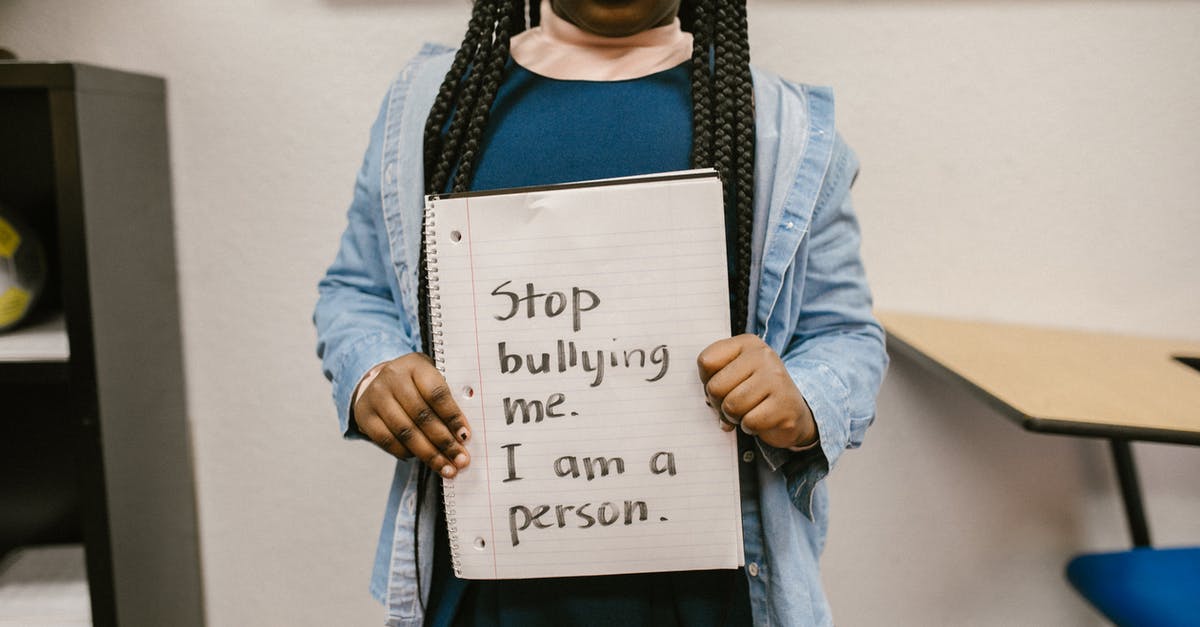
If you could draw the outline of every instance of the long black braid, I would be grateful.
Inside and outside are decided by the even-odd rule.
[[[755,119],[745,0],[682,0],[679,15],[683,28],[693,34],[692,80],[693,124],[692,167],[715,167],[724,182],[727,228],[733,229],[730,250],[731,332],[744,333],[748,324],[755,157]],[[510,37],[540,22],[540,0],[475,0],[468,30],[437,95],[426,123],[424,138],[424,165],[426,193],[460,192],[469,190],[482,147],[481,142],[508,60]],[[422,241],[418,292],[421,332],[425,353],[431,353],[426,262]],[[418,503],[423,502],[427,468],[420,466]],[[418,577],[418,599],[422,597]]]

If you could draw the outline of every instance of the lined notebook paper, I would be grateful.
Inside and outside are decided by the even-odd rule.
[[[550,187],[427,197],[426,238],[435,358],[472,427],[471,465],[443,486],[455,574],[467,579],[530,578],[724,568],[735,568],[743,562],[735,434],[722,432],[705,400],[695,361],[702,349],[730,332],[721,183],[713,170],[696,171]]]

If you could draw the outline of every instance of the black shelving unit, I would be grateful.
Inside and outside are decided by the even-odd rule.
[[[81,541],[85,547],[93,620],[96,625],[192,626],[204,624],[192,460],[185,400],[166,122],[165,87],[163,79],[80,64],[0,62],[0,203],[21,215],[45,244],[51,264],[50,288],[32,325],[0,336],[0,476],[0,553],[18,543]]]

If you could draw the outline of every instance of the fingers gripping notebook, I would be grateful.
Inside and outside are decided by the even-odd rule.
[[[472,427],[471,466],[443,484],[454,572],[467,579],[551,577],[738,567],[742,562],[741,522],[735,434],[722,432],[704,396],[695,361],[704,346],[729,335],[729,305],[721,183],[713,170],[545,187],[427,197],[426,243],[434,356]]]

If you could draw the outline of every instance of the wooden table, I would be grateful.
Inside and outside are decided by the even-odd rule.
[[[896,353],[913,359],[939,375],[959,383],[993,407],[1031,431],[1109,439],[1135,547],[1151,545],[1130,442],[1134,440],[1200,445],[1200,342],[1172,340],[984,322],[975,322],[889,312],[876,312],[888,332],[889,345]]]

